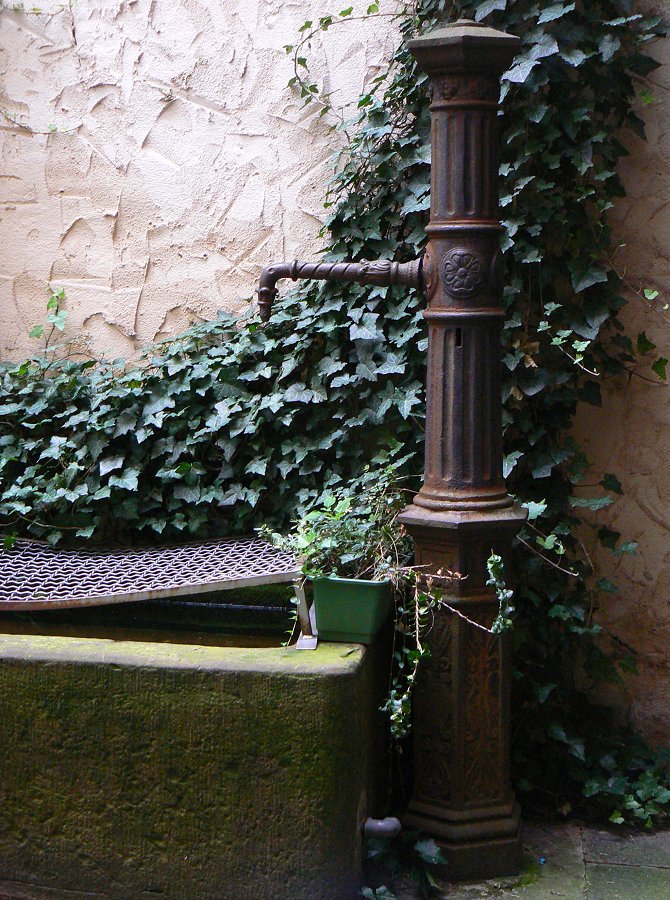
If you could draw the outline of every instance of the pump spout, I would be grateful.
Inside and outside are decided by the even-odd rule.
[[[296,261],[275,263],[263,269],[259,280],[258,297],[260,318],[264,323],[269,320],[273,301],[278,293],[276,285],[280,279],[290,278],[294,281],[301,279],[351,282],[367,285],[387,286],[396,284],[417,288],[422,288],[422,257],[407,263],[400,263],[389,260],[383,260],[352,262],[329,262],[313,263]]]

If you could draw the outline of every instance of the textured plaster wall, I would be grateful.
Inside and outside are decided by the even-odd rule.
[[[630,383],[621,378],[604,384],[602,409],[584,409],[578,431],[585,442],[594,465],[592,481],[600,479],[602,471],[617,473],[626,494],[594,519],[622,533],[622,539],[640,542],[636,557],[625,556],[619,563],[606,551],[594,551],[604,573],[620,585],[620,594],[603,596],[597,618],[613,632],[624,651],[627,646],[638,652],[639,675],[628,678],[624,688],[610,690],[608,699],[652,740],[670,742],[670,388],[633,377]],[[662,304],[670,301],[670,43],[667,39],[654,45],[653,53],[664,65],[650,76],[655,103],[638,111],[647,123],[647,143],[628,136],[624,139],[631,153],[621,166],[628,196],[618,202],[613,218],[616,237],[622,244],[616,256],[617,268],[626,275],[630,303],[621,317],[632,336],[642,331],[658,346],[657,353],[670,359],[670,310],[662,310]],[[653,288],[661,292],[653,307],[638,298],[632,289]],[[668,17],[670,4],[646,4]]]
[[[95,3],[39,3],[40,14],[0,11],[0,108],[29,126],[32,132],[0,119],[0,297],[2,354],[17,357],[34,347],[27,334],[31,327],[44,321],[48,282],[66,288],[69,333],[89,335],[95,349],[108,355],[131,355],[153,338],[176,332],[196,318],[211,318],[218,309],[240,310],[251,296],[259,270],[273,260],[314,255],[321,245],[317,235],[325,214],[322,205],[332,155],[341,142],[314,105],[306,108],[287,86],[293,67],[282,46],[295,42],[301,23],[324,14],[323,4],[312,0],[101,0]],[[388,19],[331,28],[307,53],[315,79],[340,105],[357,100],[366,82],[384,69],[398,38]]]

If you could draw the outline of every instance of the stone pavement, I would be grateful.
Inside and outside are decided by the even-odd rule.
[[[554,897],[569,900],[670,900],[670,830],[647,833],[600,829],[576,825],[526,825],[524,831],[525,864],[522,875],[515,878],[496,879],[480,883],[445,887],[440,896],[441,900],[478,900],[482,898],[520,898],[524,900],[549,900]],[[403,896],[409,900],[411,893]]]
[[[599,829],[576,825],[526,825],[524,831],[525,860],[522,874],[515,877],[495,879],[484,882],[444,886],[438,900],[481,900],[485,898],[518,898],[522,900],[553,900],[558,897],[567,900],[670,900],[670,829],[648,833]],[[3,882],[0,873],[0,900],[57,900],[102,897],[106,895],[75,892],[25,892]],[[406,882],[401,886],[396,884],[395,891],[400,900],[418,900],[419,896],[412,882]],[[256,894],[257,900],[269,900],[266,894]],[[182,900],[197,900],[194,896]],[[295,900],[309,900],[302,897]]]

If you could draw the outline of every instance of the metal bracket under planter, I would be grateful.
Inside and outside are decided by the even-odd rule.
[[[393,588],[390,580],[372,581],[327,576],[313,579],[314,595],[313,606],[321,640],[346,643],[350,642],[370,644],[387,619],[393,605]]]
[[[301,650],[315,650],[318,644],[318,633],[316,624],[314,603],[310,608],[307,603],[305,588],[305,578],[299,580],[294,582],[294,588],[297,599],[297,610],[298,620],[301,627],[301,631],[295,645],[296,649]]]

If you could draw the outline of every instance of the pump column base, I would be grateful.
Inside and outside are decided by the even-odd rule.
[[[419,666],[413,700],[414,768],[413,795],[403,820],[405,825],[431,835],[444,850],[447,861],[442,873],[453,881],[517,874],[521,864],[521,833],[520,810],[510,785],[510,664],[508,635],[489,632],[500,605],[492,587],[487,584],[486,562],[492,550],[504,557],[526,514],[509,500],[507,506],[472,510],[453,509],[429,510],[412,503],[399,517],[414,539],[416,564],[427,572],[455,572],[465,577],[446,584],[441,595],[450,608],[435,606],[432,626],[423,639],[431,654]]]
[[[519,804],[515,801],[509,808],[496,815],[492,809],[472,810],[462,813],[460,818],[449,811],[421,803],[411,803],[403,818],[403,826],[433,835],[448,862],[439,868],[440,875],[452,881],[477,880],[517,874],[520,870],[522,859],[522,827]]]

